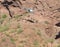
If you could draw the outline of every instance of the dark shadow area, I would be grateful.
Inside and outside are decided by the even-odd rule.
[[[7,0],[3,0],[5,1],[0,3],[9,11],[10,18],[11,16],[12,18],[11,10],[10,12],[9,5],[10,5],[14,2],[8,2]]]
[[[60,8],[56,9],[59,11],[57,12],[60,12]]]
[[[22,0],[25,1],[27,0]]]
[[[19,0],[13,0],[9,2],[8,0],[4,0],[3,2],[0,2],[8,10],[10,17],[12,17],[11,11],[11,12],[9,6],[12,5],[13,7],[19,7],[21,9],[21,6],[19,6],[19,4],[17,3],[17,1],[20,3],[20,5],[22,5],[22,3]],[[15,3],[16,5],[12,5],[13,4]],[[17,6],[16,6],[17,5]]]
[[[16,6],[12,5],[15,7],[19,7],[21,9],[22,4],[20,0],[15,1],[17,0],[12,0],[13,3],[17,4]],[[20,4],[18,4],[18,3],[19,3]]]
[[[60,27],[60,22],[59,22],[55,24],[57,27]]]
[[[30,22],[32,23],[36,23],[35,22],[29,19],[26,20]]]
[[[55,39],[59,39],[60,37],[60,32],[56,35]]]

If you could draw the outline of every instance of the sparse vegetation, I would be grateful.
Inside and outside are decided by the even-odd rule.
[[[43,21],[46,23],[44,24],[49,24],[49,22],[47,21]]]
[[[20,28],[18,28],[17,31],[18,34],[20,34],[24,31]]]
[[[23,40],[18,42],[22,43],[20,44],[25,44],[26,42],[27,41]]]
[[[6,38],[2,38],[2,42],[5,42],[6,40]]]
[[[17,19],[20,18],[22,15],[18,15],[13,18]]]
[[[5,21],[4,20],[2,17],[0,20],[0,24],[1,24]]]
[[[60,31],[60,7],[59,9],[60,5],[60,0],[0,0],[0,47],[60,47],[60,42],[59,42],[60,35],[56,35],[54,34]],[[57,38],[58,36],[59,38]],[[55,39],[56,38],[58,39]]]
[[[24,47],[24,45],[21,46],[20,44],[18,47]]]
[[[15,39],[14,39],[10,37],[10,41],[14,44],[15,44]]]
[[[54,41],[54,39],[48,39],[48,42],[53,43]]]
[[[6,18],[7,16],[8,15],[4,14],[3,13],[2,18]]]
[[[0,19],[0,24],[2,24],[7,16],[6,14],[3,14],[1,18]]]
[[[40,43],[39,45],[39,42],[36,40],[35,39],[33,43],[34,47],[39,47]]]
[[[18,22],[17,27],[18,28],[20,28],[20,24]]]
[[[56,47],[60,47],[60,43],[59,45]]]
[[[12,33],[16,32],[16,29],[12,29],[10,33]]]
[[[8,30],[9,28],[10,27],[6,25],[4,26],[0,26],[0,32],[4,32]]]
[[[10,37],[10,35],[5,32],[3,33],[8,37]]]
[[[41,31],[39,29],[37,32],[37,35],[41,36]]]

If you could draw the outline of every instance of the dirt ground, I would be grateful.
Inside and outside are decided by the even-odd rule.
[[[9,12],[3,4],[1,4],[1,2],[4,2],[4,0],[0,0],[0,43],[0,47],[60,47],[60,37],[56,39],[56,36],[59,36],[60,34],[59,35],[60,29],[60,23],[59,25],[55,25],[60,22],[60,0],[20,0],[22,4],[23,5],[19,4],[18,0],[16,2],[17,2],[20,7],[21,8],[17,7],[16,8],[17,3],[16,5],[14,1],[14,4],[9,5],[8,4],[8,8],[9,8],[11,12],[12,18],[10,16]],[[28,9],[34,10],[32,12],[28,11]],[[15,5],[15,7],[13,6],[14,5]]]

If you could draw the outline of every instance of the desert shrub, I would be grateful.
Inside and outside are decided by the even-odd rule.
[[[2,24],[7,16],[6,14],[3,14],[1,18],[0,19],[0,24]]]
[[[14,39],[10,37],[10,41],[14,44],[15,44],[15,39]]]
[[[39,31],[37,31],[37,35],[41,36],[41,32]]]
[[[6,18],[7,16],[8,15],[4,14],[3,13],[2,18]]]
[[[17,47],[24,47],[24,45],[20,45]]]
[[[10,33],[12,33],[16,32],[16,29],[12,29]]]
[[[43,21],[46,23],[44,24],[49,24],[49,22],[47,21]]]
[[[19,18],[23,15],[16,15],[14,18],[18,19]]]
[[[5,20],[1,18],[0,20],[0,24],[2,24],[4,21]]]
[[[5,42],[6,40],[6,38],[2,38],[2,42]]]
[[[35,39],[33,43],[34,47],[39,47],[39,42],[36,40]]]
[[[56,46],[59,47],[60,47],[60,45]]]
[[[3,32],[8,30],[10,28],[7,26],[0,26],[0,32]]]
[[[18,34],[22,33],[24,31],[20,28],[18,28],[17,31]]]
[[[54,41],[54,39],[48,39],[48,42],[53,43]]]

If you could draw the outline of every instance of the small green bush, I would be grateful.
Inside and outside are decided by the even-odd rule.
[[[23,15],[18,15],[13,18],[16,18],[17,19],[21,17]]]
[[[14,39],[10,37],[10,41],[14,44],[15,44],[15,39]]]
[[[0,24],[1,24],[5,21],[4,20],[2,17],[0,20]]]
[[[3,17],[1,18],[6,18],[8,16],[5,14],[1,16]]]
[[[0,26],[0,32],[3,32],[8,30],[10,28],[7,26]]]
[[[9,30],[9,24],[8,23],[4,25],[0,25],[0,32],[4,32],[8,30]]]
[[[2,24],[7,16],[6,14],[3,14],[1,18],[0,19],[0,24]]]
[[[49,22],[47,21],[43,21],[46,23],[44,24],[49,24]]]
[[[17,31],[18,34],[22,33],[24,31],[20,28],[18,28]]]
[[[4,38],[3,37],[2,42],[5,42],[6,40],[6,38]]]
[[[36,39],[33,43],[34,47],[39,47],[39,43]]]
[[[37,31],[37,35],[41,36],[42,34],[41,35],[41,30],[38,29]]]

